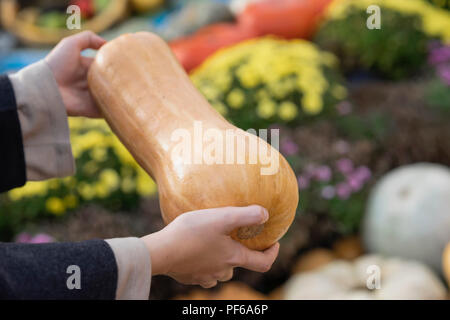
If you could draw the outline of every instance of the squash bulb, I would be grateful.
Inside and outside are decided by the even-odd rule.
[[[152,33],[140,32],[121,36],[104,45],[99,51],[89,71],[88,80],[91,93],[109,125],[138,162],[155,180],[158,186],[161,211],[164,221],[168,223],[183,213],[196,210],[228,206],[244,206],[255,204],[265,207],[269,212],[269,218],[263,226],[252,226],[233,231],[231,236],[251,249],[262,250],[277,242],[286,232],[294,218],[298,202],[298,188],[295,174],[283,156],[274,148],[258,137],[235,127],[214,110],[194,86],[164,41]],[[227,132],[234,132],[233,145],[215,149],[209,156],[216,157],[223,150],[222,159],[226,159],[233,152],[236,156],[234,162],[211,161],[205,154],[215,137],[227,137]],[[275,171],[267,173],[270,167],[263,159],[269,154],[276,164]],[[204,135],[199,146],[195,139],[198,135],[199,125],[205,134],[213,132],[206,141]],[[245,161],[237,162],[238,155]],[[256,144],[258,149],[251,149]]]

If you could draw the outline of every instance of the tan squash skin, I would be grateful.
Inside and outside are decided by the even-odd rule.
[[[445,248],[443,253],[442,260],[442,265],[443,273],[446,279],[448,285],[450,286],[450,243],[448,243]]]
[[[157,181],[162,215],[167,224],[182,213],[195,210],[228,206],[243,206],[258,204],[268,209],[270,217],[263,227],[242,229],[233,231],[232,237],[252,249],[261,250],[266,249],[279,240],[286,232],[294,218],[298,202],[298,187],[295,175],[284,157],[271,147],[279,158],[279,171],[272,175],[261,175],[260,168],[268,166],[260,164],[191,164],[176,163],[172,152],[173,148],[178,142],[170,141],[174,129],[184,128],[193,133],[194,121],[201,121],[204,132],[208,127],[223,130],[236,128],[210,106],[206,99],[196,89],[164,41],[154,34],[143,32],[123,35],[103,46],[99,51],[90,69],[88,77],[89,87],[96,102],[113,130],[139,163]],[[240,138],[246,141],[259,138],[241,130]]]

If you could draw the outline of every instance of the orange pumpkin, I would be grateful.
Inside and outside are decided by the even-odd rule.
[[[298,189],[296,177],[290,166],[277,150],[258,137],[235,127],[214,110],[194,86],[166,43],[156,35],[145,32],[121,36],[103,46],[99,51],[89,71],[88,80],[91,93],[111,127],[138,162],[157,181],[161,209],[164,220],[167,224],[184,212],[202,209],[229,206],[243,206],[257,204],[269,209],[269,219],[264,225],[242,228],[231,233],[232,237],[252,249],[263,250],[275,243],[284,235],[294,218],[298,202]],[[178,151],[179,141],[174,141],[174,132],[196,136],[197,124],[201,124],[205,131],[210,129],[219,134],[225,134],[228,129],[235,133],[236,142],[231,150],[238,155],[238,146],[246,146],[244,153],[239,153],[244,159],[244,163],[197,163],[195,159],[204,159],[204,152],[194,145],[190,164]],[[259,157],[253,165],[250,160],[257,155],[250,149],[251,144],[260,146],[258,154],[271,154],[271,164],[278,162],[277,170],[270,174],[262,174],[269,166]],[[211,144],[204,143],[204,150]]]
[[[259,35],[273,35],[285,38],[308,38],[313,34],[322,15],[325,9],[332,0],[263,0],[254,3],[250,3],[238,17],[238,21],[245,29],[254,31]]]
[[[235,44],[241,41],[247,40],[256,37],[255,33],[238,25],[229,23],[218,23],[201,28],[197,32],[192,35],[175,40],[170,42],[170,46],[175,55],[185,69],[188,72],[198,66],[209,56],[219,49]]]

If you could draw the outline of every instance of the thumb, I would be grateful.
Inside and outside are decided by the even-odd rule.
[[[235,229],[241,227],[256,225],[261,224],[267,221],[269,217],[268,211],[264,208],[260,206],[256,205],[253,205],[245,207],[233,207],[223,208],[221,228],[225,234],[229,234]]]
[[[91,31],[83,31],[73,36],[73,40],[76,44],[80,51],[87,49],[92,49],[96,50],[100,48],[102,45],[106,43],[106,40],[105,40],[93,32]]]

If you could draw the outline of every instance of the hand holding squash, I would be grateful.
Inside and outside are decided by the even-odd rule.
[[[168,275],[180,282],[186,284],[198,284],[206,288],[214,287],[218,281],[228,281],[233,277],[233,267],[241,267],[260,272],[268,271],[277,256],[279,245],[276,244],[263,252],[250,250],[238,242],[234,241],[229,235],[230,231],[238,227],[257,225],[265,222],[268,218],[267,210],[258,206],[251,206],[247,207],[229,207],[214,209],[209,209],[186,213],[177,218],[161,231],[142,238],[149,250],[151,258],[153,275],[162,274]]]
[[[84,31],[75,35],[67,37],[60,41],[56,47],[46,56],[45,60],[52,71],[64,103],[68,116],[82,116],[96,118],[102,115],[96,106],[88,89],[87,79],[87,75],[89,68],[93,61],[93,58],[81,56],[81,52],[86,49],[98,49],[107,41],[90,31]]]
[[[104,45],[97,54],[88,74],[88,83],[93,96],[109,124],[137,161],[157,181],[161,209],[164,220],[167,224],[184,212],[229,206],[241,207],[256,204],[269,210],[269,218],[264,225],[250,228],[239,228],[231,231],[231,236],[251,249],[264,250],[276,243],[286,232],[294,218],[299,198],[296,176],[284,157],[265,141],[256,136],[235,127],[214,110],[194,86],[166,43],[156,35],[146,32],[120,36]],[[195,159],[204,159],[203,150],[209,146],[202,139],[199,144],[206,144],[205,148],[194,145],[192,157],[194,163],[189,163],[174,153],[180,142],[174,140],[174,132],[183,132],[195,137],[197,133],[196,123],[200,123],[205,130],[213,130],[223,137],[231,130],[236,140],[232,149],[226,149],[222,158],[227,158],[232,153],[245,159],[244,163],[195,163]],[[270,156],[270,167],[260,159],[264,149]],[[272,163],[276,163],[275,171],[270,174],[263,174],[264,170],[272,170]],[[250,145],[258,145],[258,152],[252,152]],[[240,144],[245,146],[244,152],[237,149]],[[260,156],[253,164],[249,159]]]

